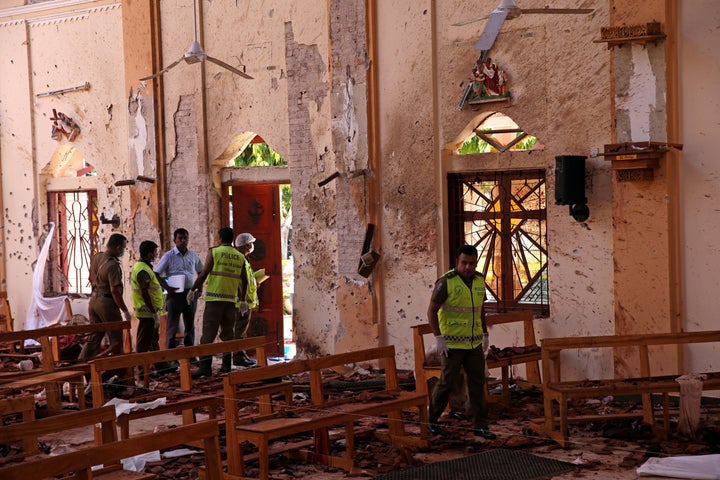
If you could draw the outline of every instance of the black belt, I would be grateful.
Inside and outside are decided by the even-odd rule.
[[[92,296],[98,298],[113,298],[113,295],[109,293],[108,294],[92,293]]]

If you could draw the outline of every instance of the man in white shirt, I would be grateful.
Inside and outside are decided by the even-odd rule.
[[[154,269],[157,275],[172,283],[177,279],[169,280],[173,277],[183,276],[182,287],[169,287],[166,301],[167,317],[166,338],[160,340],[166,342],[166,348],[176,348],[176,335],[178,330],[180,317],[182,314],[184,326],[184,334],[183,345],[193,347],[195,336],[194,318],[198,299],[194,298],[191,302],[187,302],[187,296],[195,280],[197,274],[202,271],[203,265],[199,256],[193,251],[187,248],[189,240],[189,232],[183,228],[179,228],[174,231],[174,238],[175,248],[165,253]]]

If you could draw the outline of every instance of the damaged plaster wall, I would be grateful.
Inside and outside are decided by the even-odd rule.
[[[431,20],[435,1],[415,2],[377,2],[378,49],[376,63],[378,73],[379,171],[374,173],[379,177],[378,198],[374,199],[380,210],[380,231],[376,235],[381,237],[384,309],[380,313],[382,344],[395,344],[399,367],[410,368],[413,356],[411,326],[424,321],[432,283],[436,276],[435,248],[437,228],[436,166],[438,147],[434,132],[433,93],[433,37]]]
[[[710,0],[679,2],[680,33],[679,38],[679,98],[682,152],[679,171],[680,177],[682,236],[684,319],[684,328],[689,331],[717,329],[717,310],[718,272],[720,268],[720,257],[715,253],[717,249],[717,227],[720,223],[718,204],[720,196],[720,164],[717,160],[717,140],[720,127],[720,98],[717,87],[720,83],[720,61],[717,54],[717,46],[720,42],[720,3]],[[719,346],[709,346],[692,350],[686,358],[689,372],[717,371],[720,350]]]
[[[145,99],[139,91],[136,95],[130,94],[128,101],[129,149],[129,160],[128,165],[130,178],[142,176],[157,180],[157,165],[154,147],[155,143],[155,121],[152,108],[151,98]],[[129,225],[130,236],[129,247],[133,259],[139,259],[139,246],[142,241],[149,240],[161,245],[158,220],[159,216],[157,189],[163,186],[158,184],[136,180],[136,184],[121,188],[127,188],[130,201],[130,215],[131,225]]]
[[[336,171],[342,174],[334,182],[337,200],[337,214],[336,227],[338,232],[337,251],[339,279],[335,296],[340,319],[332,351],[340,352],[355,350],[378,344],[378,334],[376,320],[373,315],[372,280],[362,277],[357,273],[359,257],[362,252],[365,229],[369,219],[367,208],[368,183],[375,174],[368,169],[367,139],[367,68],[368,64],[365,15],[365,2],[354,0],[332,0],[330,4],[330,26],[332,83],[331,88],[332,137]]]
[[[614,333],[613,303],[612,224],[612,182],[608,163],[601,158],[587,158],[585,186],[591,216],[584,222],[577,222],[568,214],[568,207],[554,205],[555,157],[561,155],[589,155],[591,147],[601,150],[603,145],[610,142],[611,121],[608,88],[610,54],[604,45],[591,42],[601,28],[609,23],[606,1],[583,2],[582,7],[595,9],[590,15],[524,15],[505,22],[489,54],[509,78],[510,102],[465,107],[461,112],[456,109],[479,53],[475,48],[479,23],[456,28],[451,25],[459,20],[458,12],[470,11],[465,1],[443,3],[438,10],[438,60],[440,135],[439,142],[442,147],[457,140],[456,136],[478,118],[497,111],[508,115],[525,131],[538,138],[544,149],[527,152],[511,152],[461,156],[444,154],[442,176],[447,171],[461,172],[524,169],[540,169],[545,171],[547,200],[548,276],[550,292],[550,316],[535,321],[537,338],[572,335],[598,335]],[[586,364],[605,372],[612,372],[612,356],[607,352],[598,352],[575,363],[580,376]],[[523,334],[517,331],[499,331],[491,331],[491,343],[499,345],[519,344]],[[453,252],[438,252],[438,274],[452,266],[447,257]],[[447,209],[447,199],[440,199],[443,203],[438,212],[442,219]],[[527,8],[539,6],[527,1]],[[579,7],[579,1],[567,7]]]
[[[194,109],[195,101],[194,95],[181,95],[177,103],[177,107],[172,118],[175,135],[174,142],[173,156],[168,158],[166,165],[167,177],[167,199],[169,207],[169,232],[171,236],[173,231],[178,228],[184,228],[188,230],[193,245],[192,249],[199,253],[203,260],[206,249],[215,244],[207,245],[205,231],[209,226],[208,209],[206,205],[190,199],[200,199],[209,197],[207,178],[198,175],[198,163],[199,150],[198,143],[197,114]]]
[[[293,212],[293,244],[303,246],[294,251],[295,284],[298,301],[294,307],[295,325],[299,352],[316,353],[325,351],[333,343],[337,329],[337,312],[333,295],[337,287],[337,242],[335,233],[337,213],[333,186],[319,187],[316,183],[334,171],[333,153],[319,155],[315,152],[326,150],[320,142],[330,140],[313,136],[312,112],[319,110],[326,101],[329,92],[327,64],[315,45],[306,45],[295,42],[292,22],[286,22],[286,57],[288,77],[288,114],[291,134],[288,161],[294,193]],[[310,298],[321,294],[314,307],[310,302]]]
[[[4,214],[6,247],[7,285],[17,329],[22,327],[30,300],[32,271],[45,231],[44,225],[48,222],[46,177],[39,175],[50,162],[59,146],[70,143],[65,137],[58,142],[50,137],[53,109],[69,116],[80,126],[81,132],[72,144],[97,171],[96,178],[80,177],[74,186],[99,189],[99,211],[108,214],[118,213],[123,223],[119,231],[127,231],[128,205],[122,191],[111,186],[115,181],[126,177],[127,143],[127,119],[121,112],[127,100],[122,83],[118,84],[116,78],[123,78],[123,51],[116,46],[122,43],[121,10],[118,4],[90,5],[80,11],[67,10],[59,13],[37,11],[24,17],[25,8],[0,10],[0,56],[2,60],[0,86],[0,103],[2,107],[2,123],[0,133],[3,173],[2,195],[6,210]],[[60,95],[36,96],[43,93],[83,85],[89,83],[90,88]],[[113,231],[110,225],[100,225],[99,240],[104,243]],[[4,21],[7,13],[14,13],[14,20]],[[74,39],[70,48],[59,48],[68,45],[68,39]],[[56,180],[54,186],[63,187],[63,181]]]
[[[670,313],[670,267],[671,249],[669,229],[677,227],[670,224],[670,202],[677,202],[668,195],[677,179],[669,176],[666,156],[659,167],[647,175],[624,182],[618,173],[613,178],[614,231],[613,246],[615,269],[615,333],[622,334],[674,331],[674,322]],[[667,142],[667,82],[666,41],[655,44],[640,45],[632,44],[613,48],[614,97],[615,115],[615,142]],[[662,21],[665,14],[663,2],[650,2],[644,11],[623,9],[623,15],[613,19],[618,24],[638,25],[651,20]],[[625,376],[639,373],[639,368],[632,352],[620,349],[616,352],[615,371]],[[670,347],[658,347],[662,352],[663,362],[653,367],[653,373],[658,374],[675,371],[678,351]]]
[[[617,54],[615,79],[611,78],[613,51],[591,41],[611,22],[635,24],[662,18],[664,2],[569,0],[567,6],[595,9],[585,17],[526,15],[505,22],[490,55],[510,76],[510,103],[455,109],[479,52],[473,49],[481,24],[453,27],[462,18],[489,13],[493,6],[465,0],[376,2],[377,56],[368,61],[364,2],[347,0],[297,2],[213,0],[201,2],[199,37],[208,54],[246,70],[255,80],[242,79],[211,64],[179,64],[163,76],[164,149],[166,154],[169,230],[182,226],[191,231],[191,247],[202,254],[217,241],[220,193],[211,186],[210,166],[241,132],[255,132],[286,158],[294,195],[295,319],[301,351],[323,353],[394,343],[401,369],[412,366],[411,326],[424,321],[431,284],[451,265],[447,248],[447,201],[444,184],[448,172],[523,169],[544,169],[547,179],[550,317],[536,321],[538,337],[611,333],[667,325],[667,230],[664,168],[656,170],[653,184],[618,185],[604,158],[588,158],[585,183],[591,216],[586,222],[575,222],[565,206],[553,205],[556,155],[583,155],[614,141],[664,139],[664,46],[630,47]],[[124,75],[120,1],[61,18],[51,15],[31,21],[1,20],[0,132],[8,289],[17,316],[23,319],[32,263],[47,215],[40,173],[56,152],[57,143],[49,138],[51,108],[72,115],[84,129],[74,144],[99,171],[94,182],[107,190],[99,208],[108,216],[117,213],[133,245],[156,232],[158,207],[151,187],[114,188],[113,183],[154,169],[152,94],[119,84]],[[704,149],[692,151],[685,169],[685,246],[694,263],[687,263],[689,326],[708,326],[715,273],[697,267],[712,249],[715,173],[708,161],[715,117],[699,121]],[[442,152],[479,114],[503,111],[546,146],[542,151],[457,157]],[[160,3],[163,66],[181,57],[194,38],[192,0],[164,0]],[[375,246],[382,260],[368,280],[355,273],[366,224],[376,222]],[[377,71],[378,158],[368,159],[367,73]],[[606,373],[613,368],[611,357],[577,359],[572,366],[581,375],[587,363]],[[36,93],[83,84],[87,80],[91,90],[35,99]],[[715,66],[702,58],[692,63],[699,79],[707,68],[715,82]],[[612,81],[618,81],[618,116],[613,113]],[[57,48],[69,38],[82,39],[76,49]],[[543,0],[524,0],[524,8],[542,8]],[[99,231],[103,242],[114,229],[104,224]],[[341,175],[323,187],[317,184],[335,172]],[[135,252],[128,252],[124,266],[127,274]],[[617,5],[625,17],[609,18]],[[685,143],[700,142],[701,133]],[[689,101],[685,116],[693,116]]]

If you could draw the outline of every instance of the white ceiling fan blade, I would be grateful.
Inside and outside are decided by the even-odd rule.
[[[521,14],[531,13],[535,14],[539,13],[544,14],[583,14],[592,13],[595,9],[572,9],[550,8],[541,8],[537,9],[521,9]]]
[[[489,50],[492,46],[503,24],[503,23],[509,12],[506,10],[495,9],[490,16],[480,37],[475,45],[475,49],[482,51]]]
[[[490,15],[486,15],[484,16],[475,18],[459,22],[452,24],[452,26],[462,26],[477,22],[485,19],[489,18]]]
[[[181,58],[172,63],[156,73],[146,77],[140,79],[140,81],[143,81],[152,79],[162,75],[180,63],[183,59],[183,57],[181,57]]]
[[[247,79],[253,79],[253,77],[237,69],[222,61],[217,59],[210,56],[206,56],[206,60],[226,69],[230,71]]]

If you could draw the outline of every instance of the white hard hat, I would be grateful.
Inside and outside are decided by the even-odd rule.
[[[248,244],[255,242],[256,239],[249,233],[241,233],[236,237],[235,242],[235,247],[241,247]]]

